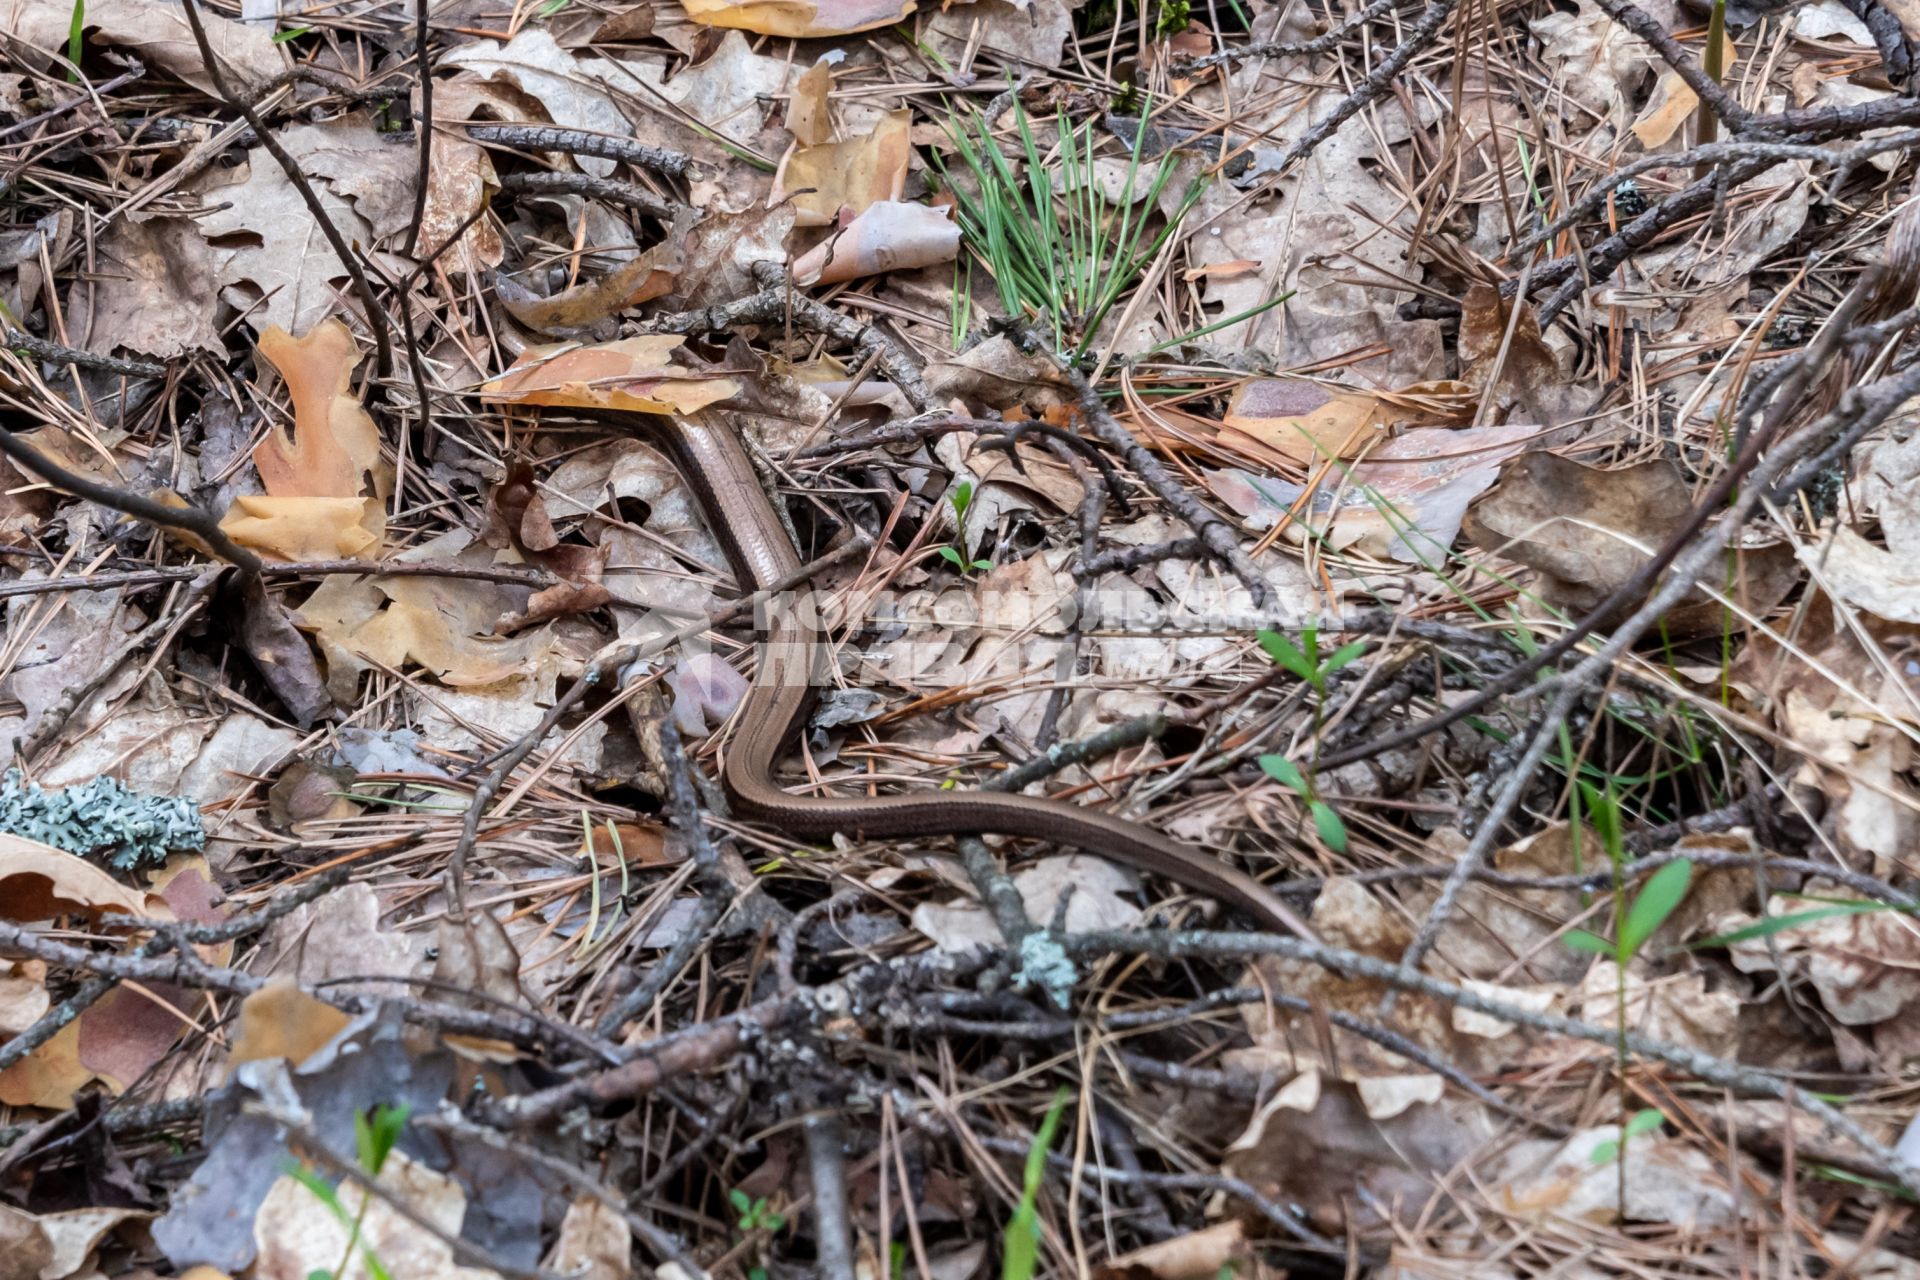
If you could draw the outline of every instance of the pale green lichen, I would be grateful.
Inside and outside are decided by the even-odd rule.
[[[203,850],[206,838],[198,807],[192,800],[145,794],[129,790],[116,780],[105,776],[63,789],[49,790],[25,782],[19,770],[13,768],[0,777],[0,830],[126,869],[162,864],[172,850]]]

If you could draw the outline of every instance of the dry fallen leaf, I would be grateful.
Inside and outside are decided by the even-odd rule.
[[[684,6],[688,17],[699,24],[748,30],[759,34],[798,39],[829,38],[897,23],[913,12],[914,0],[799,0],[694,0]]]
[[[340,1280],[370,1280],[365,1255],[372,1254],[393,1277],[441,1277],[445,1280],[500,1280],[497,1272],[456,1265],[449,1246],[349,1180],[340,1184],[337,1197],[347,1213],[345,1222],[301,1182],[285,1174],[272,1184],[253,1221],[257,1253],[252,1273],[256,1280],[309,1280],[315,1271],[330,1270],[348,1259]],[[395,1151],[388,1156],[376,1182],[447,1236],[458,1236],[467,1211],[467,1198],[458,1183]],[[350,1250],[356,1228],[361,1251]]]
[[[801,147],[815,147],[829,141],[834,133],[829,108],[829,97],[832,87],[832,64],[822,58],[799,77],[790,94],[786,118],[786,127]]]
[[[542,333],[555,334],[589,327],[617,312],[672,292],[686,263],[686,247],[693,214],[687,209],[678,214],[661,243],[640,254],[610,272],[545,298],[504,301],[505,308],[521,323]]]
[[[147,895],[121,884],[105,871],[74,854],[15,835],[0,833],[0,919],[24,923],[48,920],[59,914],[80,913],[95,917],[110,913],[134,916],[149,915]]]
[[[667,414],[689,414],[738,394],[741,385],[732,379],[673,366],[668,362],[685,340],[677,336],[651,335],[591,346],[567,344],[529,347],[506,373],[484,385],[483,398],[495,403],[610,409]]]
[[[570,1204],[561,1223],[558,1236],[546,1263],[547,1270],[579,1280],[624,1280],[632,1274],[631,1255],[631,1231],[624,1217],[597,1197],[582,1195]]]
[[[271,559],[289,562],[377,557],[385,524],[383,503],[373,498],[291,497],[245,495],[236,498],[220,526],[234,541]]]
[[[350,392],[351,376],[362,357],[349,331],[338,320],[326,320],[299,339],[274,326],[259,338],[257,351],[279,371],[287,386],[294,418],[294,435],[291,439],[282,425],[273,426],[252,454],[267,493],[275,497],[357,498],[369,492],[383,497],[391,490],[392,472],[380,462],[380,433],[358,397]]]
[[[869,133],[837,143],[798,145],[789,151],[775,177],[775,200],[790,198],[796,210],[796,226],[831,226],[846,216],[857,216],[881,201],[899,201],[904,191],[912,150],[909,138],[911,112],[903,110],[888,113]]]
[[[1239,386],[1222,420],[1225,425],[1252,436],[1291,460],[1309,465],[1336,458],[1352,458],[1368,452],[1381,436],[1389,411],[1374,394],[1330,388],[1315,382],[1299,379],[1254,379]]]
[[[76,17],[104,43],[131,51],[147,64],[211,96],[215,89],[181,6],[161,0],[90,0],[82,9],[64,0],[0,0],[0,31],[6,31],[24,47],[65,52]],[[269,27],[236,21],[217,12],[202,13],[210,44],[229,83],[246,98],[254,97],[261,85],[286,71],[287,57]]]
[[[244,998],[240,1006],[238,1028],[228,1058],[230,1068],[249,1061],[279,1058],[296,1067],[330,1041],[352,1021],[346,1013],[303,992],[291,977],[281,976]]]
[[[1595,608],[1646,564],[1691,515],[1694,496],[1674,463],[1658,460],[1614,470],[1586,466],[1544,451],[1528,452],[1507,465],[1498,484],[1470,508],[1465,522],[1468,535],[1481,548],[1526,564],[1539,574],[1534,588],[1546,603],[1579,616]],[[1773,544],[1730,552],[1728,570],[1707,575],[1706,581],[1745,608],[1763,617],[1794,585],[1799,575],[1791,548]],[[1725,606],[1696,596],[1667,613],[1662,624],[1670,639],[1718,632],[1728,623]]]
[[[912,203],[884,201],[873,204],[827,240],[797,259],[792,266],[795,282],[804,285],[840,283],[864,276],[923,267],[952,260],[958,252],[961,230],[942,208]]]

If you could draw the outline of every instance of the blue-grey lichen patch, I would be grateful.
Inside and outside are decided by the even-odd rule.
[[[203,850],[206,837],[198,807],[192,800],[138,793],[108,776],[54,791],[25,783],[19,770],[13,768],[0,777],[0,831],[31,839],[123,869],[162,864],[172,850]]]

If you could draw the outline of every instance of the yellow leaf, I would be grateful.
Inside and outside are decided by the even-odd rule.
[[[72,1106],[74,1093],[94,1079],[93,1073],[81,1064],[79,1056],[79,1022],[69,1024],[25,1057],[0,1073],[0,1102],[10,1106],[26,1106],[65,1110]]]
[[[259,1059],[283,1059],[297,1067],[335,1037],[351,1021],[348,1015],[302,991],[291,978],[280,978],[249,995],[242,1001],[239,1013],[239,1029],[229,1057],[230,1066]]]
[[[237,498],[220,526],[235,542],[253,549],[270,558],[295,562],[367,557],[377,554],[384,532],[384,511],[379,499],[340,497],[280,497],[251,495]]]
[[[843,212],[856,216],[877,202],[899,200],[904,192],[910,154],[910,111],[890,112],[867,134],[838,143],[796,147],[788,153],[776,178],[776,198],[791,191],[797,226],[825,226],[834,224]]]
[[[914,0],[828,0],[818,4],[805,0],[689,0],[683,6],[689,18],[704,25],[742,29],[766,35],[794,39],[832,37],[898,23],[913,12]]]
[[[492,402],[582,408],[602,408],[662,414],[688,414],[738,394],[740,385],[728,377],[702,377],[698,371],[670,366],[668,360],[684,341],[678,336],[652,335],[591,346],[564,344],[529,348],[504,375],[484,385],[483,398]]]

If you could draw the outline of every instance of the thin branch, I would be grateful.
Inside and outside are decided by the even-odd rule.
[[[192,534],[216,554],[251,575],[258,575],[263,567],[259,557],[233,541],[209,512],[193,506],[171,507],[118,487],[107,485],[69,471],[52,462],[5,427],[0,427],[0,451],[22,467],[60,490],[159,527]]]
[[[392,376],[393,351],[384,312],[354,254],[293,157],[270,132],[252,104],[231,90],[220,64],[211,47],[198,10],[198,0],[183,0],[185,14],[212,84],[218,96],[246,119],[259,141],[281,167],[326,238],[343,269],[347,272],[366,313],[365,321],[375,341],[378,372],[383,379]]]

